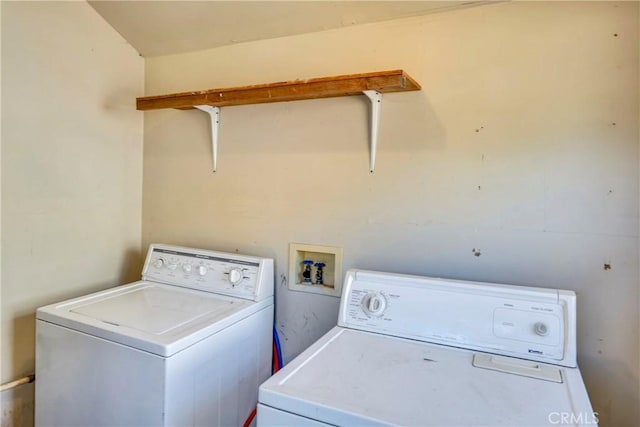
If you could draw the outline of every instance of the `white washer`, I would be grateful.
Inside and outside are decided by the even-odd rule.
[[[173,246],[154,244],[149,249],[140,281],[40,308],[37,312],[36,343],[36,426],[237,426],[242,424],[256,406],[258,385],[271,375],[273,311],[273,260],[269,259]]]
[[[459,281],[357,270],[349,270],[346,275],[339,315],[338,325],[260,386],[257,426],[481,426],[597,425],[576,360],[576,316],[575,293],[568,291]]]

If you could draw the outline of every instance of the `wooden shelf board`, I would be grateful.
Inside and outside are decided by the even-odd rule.
[[[137,98],[137,110],[148,110],[172,108],[181,109],[191,109],[198,105],[207,105],[220,107],[229,106],[301,100],[345,96],[361,95],[364,90],[373,90],[384,93],[421,90],[420,85],[402,70],[387,71],[290,81],[248,86],[207,90]]]

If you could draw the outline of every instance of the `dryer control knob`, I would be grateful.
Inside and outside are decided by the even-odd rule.
[[[162,258],[158,258],[153,264],[154,267],[158,268],[162,268],[164,265],[164,260]]]
[[[549,330],[547,325],[545,323],[541,322],[537,322],[534,326],[534,330],[537,335],[541,336],[545,336],[549,334]]]
[[[208,271],[206,266],[202,265],[200,265],[197,270],[199,275],[202,276],[206,275],[207,271]]]
[[[387,303],[386,299],[382,293],[373,292],[368,294],[363,298],[362,303],[362,307],[365,313],[371,316],[381,316],[384,312],[386,308]]]
[[[190,264],[184,264],[183,263],[182,268],[185,273],[190,273],[192,270],[192,265]]]
[[[228,276],[229,282],[234,286],[238,285],[243,279],[244,277],[244,273],[242,269],[240,268],[233,268],[229,271]]]

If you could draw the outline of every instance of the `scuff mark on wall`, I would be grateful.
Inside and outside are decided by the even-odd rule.
[[[278,332],[278,334],[280,338],[284,338],[284,341],[288,341],[289,340],[287,335],[284,331],[285,325],[284,323],[281,323]]]

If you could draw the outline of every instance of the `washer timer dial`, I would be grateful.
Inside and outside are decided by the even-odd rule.
[[[381,293],[375,292],[371,292],[366,295],[362,298],[361,305],[363,310],[367,315],[377,317],[382,316],[387,306],[387,302],[385,296]]]
[[[231,284],[235,287],[237,285],[241,283],[244,278],[244,272],[242,268],[237,267],[231,269],[228,274],[228,279]]]

